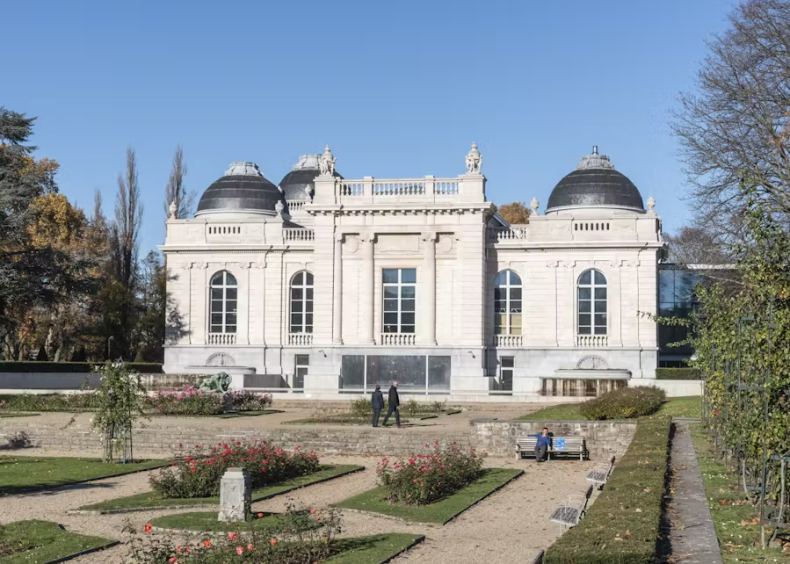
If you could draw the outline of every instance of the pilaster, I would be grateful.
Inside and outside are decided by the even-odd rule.
[[[360,344],[365,345],[374,345],[374,250],[375,234],[371,233],[362,233],[360,236],[360,242],[362,249],[362,264],[360,296],[360,316],[362,320],[360,331]]]
[[[334,242],[334,269],[333,292],[333,331],[332,340],[333,344],[342,344],[342,313],[343,309],[342,296],[342,286],[343,262],[342,257],[343,233],[335,233]]]
[[[436,247],[437,233],[433,232],[422,233],[422,241],[424,245],[423,274],[424,276],[421,286],[424,292],[423,311],[423,344],[431,346],[436,345]]]

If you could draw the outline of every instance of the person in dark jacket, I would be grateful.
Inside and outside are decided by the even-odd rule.
[[[397,427],[401,428],[399,413],[399,398],[397,388],[398,382],[394,380],[388,392],[388,410],[383,423],[385,427],[388,419],[394,412],[395,414]]]
[[[372,427],[378,427],[379,425],[380,413],[384,406],[384,402],[383,395],[380,389],[380,385],[376,385],[375,390],[372,394],[372,406],[373,410]]]
[[[552,440],[549,434],[548,428],[544,427],[540,434],[530,435],[538,438],[534,449],[536,461],[538,463],[542,462],[546,456],[548,450],[551,446]]]

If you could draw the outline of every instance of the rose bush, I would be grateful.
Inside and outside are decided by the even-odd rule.
[[[463,452],[454,442],[449,446],[441,447],[437,439],[432,448],[426,443],[427,453],[392,462],[386,457],[376,466],[380,485],[386,488],[388,501],[415,505],[426,505],[453,493],[481,477],[483,472],[482,465],[486,454],[472,449]]]
[[[235,390],[230,392],[232,399],[233,408],[237,411],[256,411],[268,409],[273,405],[273,396],[270,394],[255,393],[248,390]]]
[[[165,498],[200,498],[218,496],[221,477],[229,467],[241,467],[251,475],[253,489],[272,483],[299,476],[307,475],[318,471],[320,464],[317,456],[313,451],[301,452],[298,446],[293,453],[286,452],[278,446],[271,445],[265,441],[256,439],[250,442],[232,440],[226,443],[218,443],[210,448],[204,448],[199,445],[185,447],[179,444],[179,453],[171,465],[150,478],[152,488]]]
[[[154,394],[145,398],[146,411],[156,414],[165,415],[209,415],[223,413],[224,403],[222,394],[199,390],[187,385],[180,391],[159,391]]]

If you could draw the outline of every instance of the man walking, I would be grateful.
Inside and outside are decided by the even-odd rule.
[[[380,389],[380,385],[376,385],[375,390],[372,394],[372,406],[373,410],[372,427],[379,427],[379,420],[381,411],[384,406],[384,402],[383,395]]]
[[[394,411],[395,414],[397,428],[401,427],[399,415],[399,398],[397,390],[398,381],[393,381],[388,393],[388,410],[383,423],[386,428],[387,421]]]
[[[534,449],[536,461],[538,463],[542,462],[546,456],[548,450],[552,444],[552,440],[546,427],[545,426],[540,434],[530,435],[538,438]]]

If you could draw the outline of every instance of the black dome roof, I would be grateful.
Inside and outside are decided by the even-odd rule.
[[[212,183],[203,194],[199,202],[196,215],[213,211],[249,211],[274,215],[277,202],[283,202],[283,196],[279,189],[262,175],[257,165],[246,162],[232,163],[225,176]]]
[[[285,175],[279,184],[286,201],[297,201],[310,200],[314,192],[314,180],[320,173],[318,161],[321,155],[308,154],[300,157],[299,161],[290,172]],[[338,173],[334,171],[334,176],[338,178],[344,178]]]
[[[645,211],[641,195],[635,185],[623,174],[615,170],[607,156],[598,154],[597,147],[593,147],[593,154],[582,158],[576,170],[562,178],[553,190],[549,198],[546,212],[569,208],[590,207],[628,209],[636,211]]]

